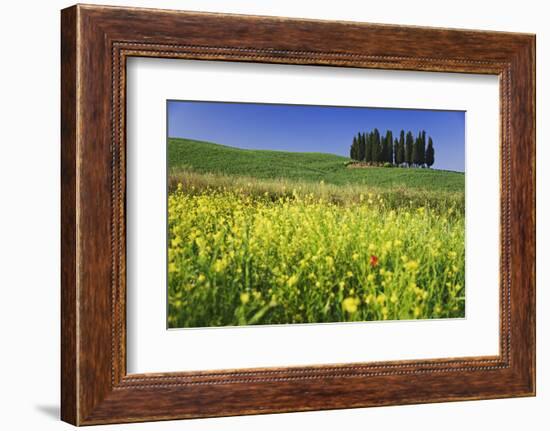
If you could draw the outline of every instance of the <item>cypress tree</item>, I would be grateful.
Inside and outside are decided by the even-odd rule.
[[[423,129],[420,136],[419,153],[419,164],[423,167],[426,162],[426,154],[425,156],[426,148],[426,133]]]
[[[393,132],[390,131],[389,146],[389,163],[394,164],[395,155],[393,137]]]
[[[419,164],[419,158],[420,138],[421,140],[420,135],[416,137],[414,141],[412,153],[412,161],[413,165],[418,166]]]
[[[385,147],[384,151],[383,160],[385,162],[394,164],[393,163],[393,135],[391,130],[387,130],[386,132],[385,141]]]
[[[363,141],[365,144],[365,162],[368,162],[370,157],[368,153],[369,141],[369,134],[370,133],[366,132],[364,133],[363,134]]]
[[[433,146],[433,142],[431,137],[429,137],[428,144],[426,152],[426,164],[429,168],[434,164],[435,158],[435,151]]]
[[[396,153],[396,164],[399,166],[405,163],[405,134],[404,130],[401,130],[399,140],[398,147]]]
[[[373,163],[375,160],[375,152],[376,154],[375,147],[375,138],[374,131],[371,131],[368,136],[369,145],[370,151],[369,158],[369,162]]]
[[[399,153],[399,142],[397,138],[395,138],[393,146],[394,164],[398,166],[399,166],[398,157],[399,159],[398,151]]]
[[[381,158],[381,152],[382,152],[380,135],[379,131],[376,127],[373,132],[373,139],[372,150],[373,156],[372,158],[374,163],[380,162]]]
[[[372,133],[365,133],[366,153],[366,161],[367,163],[371,163],[372,161]]]
[[[357,139],[354,135],[352,144],[350,148],[350,158],[354,160],[357,160]]]
[[[411,131],[408,131],[406,136],[405,149],[405,164],[406,162],[409,168],[413,163],[413,155],[414,139]]]
[[[365,159],[365,149],[364,134],[363,136],[360,132],[358,135],[358,158],[360,161],[364,161]]]
[[[382,136],[381,139],[381,148],[380,159],[379,161],[383,163],[386,162],[388,150],[387,136]]]

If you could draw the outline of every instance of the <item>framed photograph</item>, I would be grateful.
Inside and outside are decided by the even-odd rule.
[[[62,420],[82,425],[528,396],[535,395],[535,35],[523,34],[81,5],[62,10],[61,44],[62,54],[62,329]]]

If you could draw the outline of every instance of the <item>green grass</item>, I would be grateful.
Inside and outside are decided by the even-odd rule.
[[[281,198],[288,198],[293,199],[295,194],[313,196],[326,202],[346,206],[382,199],[388,209],[407,209],[425,207],[444,213],[451,207],[464,213],[464,192],[437,191],[403,186],[391,188],[385,187],[367,187],[361,184],[354,184],[338,185],[322,182],[316,182],[301,180],[289,180],[284,178],[268,179],[260,179],[248,176],[240,176],[211,173],[199,173],[192,170],[180,169],[170,175],[168,183],[169,192],[173,193],[179,187],[190,195],[202,194],[206,190],[210,192],[232,190],[238,191],[240,195],[255,197],[259,196],[275,201]]]
[[[386,168],[373,167],[361,169],[349,169],[345,165],[349,158],[325,153],[300,153],[279,151],[239,149],[208,142],[177,138],[169,138],[168,143],[169,164],[170,174],[175,175],[180,170],[190,170],[200,173],[212,173],[224,175],[241,176],[267,180],[279,179],[283,178],[288,181],[323,182],[336,185],[359,185],[377,189],[415,189],[431,191],[464,192],[464,173],[431,169]]]

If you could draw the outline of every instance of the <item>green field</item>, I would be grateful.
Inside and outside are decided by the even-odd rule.
[[[414,169],[373,167],[362,169],[352,169],[345,167],[348,158],[331,154],[319,153],[301,153],[261,150],[248,150],[220,145],[213,143],[185,139],[171,138],[168,141],[169,168],[174,174],[180,169],[188,168],[199,173],[216,173],[231,176],[244,176],[267,180],[283,178],[287,180],[296,181],[324,182],[328,184],[341,185],[360,185],[368,188],[385,189],[405,188],[409,189],[433,191],[464,192],[464,173],[429,169]]]
[[[168,327],[192,327],[440,318],[464,317],[464,174],[430,169],[369,167],[365,168],[346,168],[347,158],[329,154],[237,149],[212,143],[181,139],[168,139],[169,188],[168,207],[169,246],[168,251]]]

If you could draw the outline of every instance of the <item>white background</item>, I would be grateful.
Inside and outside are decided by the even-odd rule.
[[[369,70],[345,68],[211,62],[167,59],[135,58],[128,62],[127,172],[128,176],[127,211],[128,373],[340,363],[470,356],[498,355],[499,307],[499,225],[494,221],[499,219],[499,81],[497,76],[464,74]],[[238,101],[344,106],[365,106],[460,110],[466,112],[466,318],[415,321],[373,322],[312,325],[281,325],[246,327],[166,330],[166,144],[166,99]]]
[[[59,90],[59,9],[71,3],[63,1],[4,2],[0,19],[2,60],[0,87],[1,120],[0,127],[0,191],[2,199],[0,231],[0,285],[5,296],[0,303],[0,317],[2,340],[0,393],[2,409],[0,425],[9,430],[30,429],[51,430],[71,428],[57,420],[59,405]],[[139,0],[112,2],[105,0],[101,3],[227,12],[449,27],[532,32],[537,32],[538,199],[537,272],[538,397],[531,398],[303,413],[99,427],[95,429],[196,430],[213,430],[304,429],[331,430],[337,428],[364,429],[450,430],[487,429],[510,430],[525,429],[548,430],[550,397],[550,336],[549,323],[550,297],[546,292],[550,275],[547,263],[550,258],[550,232],[546,221],[550,216],[550,171],[542,169],[550,162],[548,146],[550,127],[544,119],[550,118],[549,77],[550,28],[544,2],[532,0],[482,2],[475,0],[448,3],[437,1],[408,1],[360,2],[352,0],[333,2],[287,0],[244,1],[228,0],[167,1]]]

